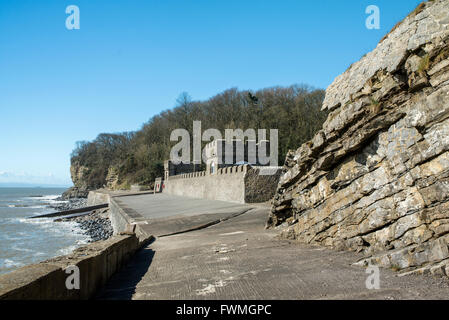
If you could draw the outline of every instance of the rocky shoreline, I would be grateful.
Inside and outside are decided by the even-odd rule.
[[[88,242],[94,242],[107,239],[111,237],[113,233],[113,230],[111,222],[109,218],[109,210],[106,208],[92,211],[92,212],[86,215],[70,217],[61,218],[53,220],[56,222],[71,221],[76,222],[85,235],[87,235],[91,238]],[[49,205],[49,207],[57,211],[64,211],[81,208],[87,206],[87,198],[71,198],[67,200],[61,197],[57,199],[57,201],[65,201],[67,202]]]
[[[74,209],[82,208],[87,206],[87,198],[77,198],[65,199],[64,197],[60,197],[55,200],[59,202],[65,201],[62,203],[58,203],[49,205],[49,207],[57,211],[66,211]]]
[[[113,234],[113,230],[112,225],[109,218],[108,209],[99,209],[101,210],[96,210],[91,213],[90,214],[76,217],[61,218],[54,221],[60,222],[63,221],[72,221],[76,222],[79,226],[82,231],[83,229],[83,234],[87,235],[92,239],[88,242],[94,242],[110,238]]]

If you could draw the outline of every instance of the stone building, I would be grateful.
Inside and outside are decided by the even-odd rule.
[[[188,163],[182,163],[178,164],[172,163],[174,162],[170,160],[166,160],[164,163],[164,179],[167,180],[169,176],[173,176],[187,173],[191,173],[200,171],[200,167],[202,167],[198,164]]]
[[[255,140],[248,140],[244,142],[241,140],[233,140],[229,142],[224,139],[217,139],[207,144],[204,149],[206,169],[206,174],[216,174],[219,168],[231,167],[237,165],[249,164],[255,166],[269,166],[270,143],[268,140],[262,140],[257,143]],[[166,180],[171,176],[192,173],[201,171],[201,165],[193,163],[182,163],[176,164],[169,160],[164,161],[164,179]]]
[[[247,140],[244,142],[241,140],[233,140],[229,142],[224,139],[218,139],[209,143],[205,146],[206,164],[206,172],[209,174],[215,174],[218,169],[226,167],[245,164],[249,164],[255,166],[264,166],[269,164],[268,157],[267,160],[259,156],[259,154],[263,154],[264,156],[270,153],[270,142],[267,140],[262,140],[258,143],[254,140]]]

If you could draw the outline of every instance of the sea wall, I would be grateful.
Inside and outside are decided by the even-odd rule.
[[[109,216],[114,232],[114,234],[117,234],[121,232],[124,232],[132,222],[130,219],[123,210],[117,203],[117,202],[112,199],[110,201],[110,205],[109,209],[110,217]]]
[[[328,87],[323,105],[330,113],[322,128],[312,140],[304,144],[297,150],[288,153],[267,224],[271,226],[284,225],[283,236],[303,242],[319,244],[335,248],[362,252],[367,256],[359,264],[375,264],[408,272],[428,272],[449,274],[449,33],[449,0],[437,0],[423,3],[383,39],[374,50],[353,65]]]
[[[30,265],[0,276],[0,300],[83,300],[92,298],[98,289],[105,285],[107,280],[124,265],[140,246],[140,242],[135,235],[118,235],[103,241],[96,242],[76,250],[71,254],[51,259],[38,264]],[[80,285],[79,289],[67,290],[66,283],[67,279],[73,272],[66,273],[66,269],[73,266],[79,267]]]
[[[110,197],[108,192],[97,190],[99,191],[91,191],[88,193],[87,202],[87,206],[92,206],[96,205],[109,203]]]
[[[149,235],[140,228],[138,219],[136,219],[135,213],[121,203],[120,198],[123,197],[148,194],[150,196],[155,192],[151,191],[137,192],[123,191],[110,191],[102,189],[100,190],[90,191],[88,197],[88,205],[94,205],[108,203],[109,205],[109,217],[113,230],[113,235],[118,235],[122,233],[132,232],[135,233],[140,242],[143,243],[152,238],[152,235]]]
[[[278,182],[281,170],[278,168],[273,168],[269,175],[259,175],[261,169],[247,165],[236,166],[223,168],[218,169],[215,174],[207,174],[205,171],[171,176],[164,183],[164,188],[163,192],[169,194],[194,198],[217,200],[240,203],[263,202],[267,201],[272,198]]]

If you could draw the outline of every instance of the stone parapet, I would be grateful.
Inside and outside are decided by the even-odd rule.
[[[281,167],[254,167],[246,165],[232,166],[219,168],[215,174],[208,174],[204,171],[200,172],[170,176],[166,182],[164,192],[175,195],[197,198],[226,201],[240,203],[245,203],[264,202],[270,200],[274,194],[279,178],[281,171]]]

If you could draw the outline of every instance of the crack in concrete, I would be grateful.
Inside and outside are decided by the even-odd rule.
[[[252,207],[237,213],[225,218],[215,220],[201,225],[184,230],[179,231],[162,235],[158,236],[157,238],[167,237],[170,236],[182,234],[190,232],[196,231],[207,228],[211,226],[216,225],[222,222],[235,218],[244,214],[254,209],[256,209]]]

